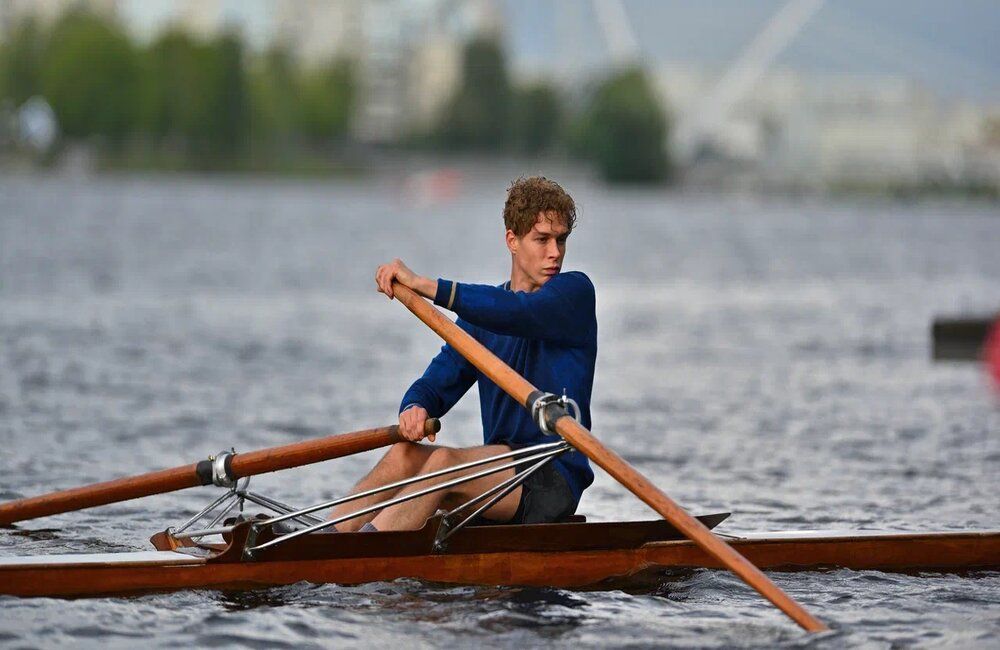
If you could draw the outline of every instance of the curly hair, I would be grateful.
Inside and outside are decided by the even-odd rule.
[[[517,237],[522,237],[530,231],[536,222],[539,213],[556,212],[562,216],[570,232],[574,229],[576,218],[576,207],[574,201],[558,183],[541,176],[521,177],[512,182],[509,188],[503,214],[506,229],[513,231]]]

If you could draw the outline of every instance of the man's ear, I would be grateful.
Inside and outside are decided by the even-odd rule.
[[[505,238],[508,249],[511,254],[516,254],[519,242],[518,238],[512,230],[508,229],[505,234]]]

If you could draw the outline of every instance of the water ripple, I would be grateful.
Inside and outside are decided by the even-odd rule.
[[[927,324],[938,313],[995,310],[1000,300],[995,211],[988,207],[767,201],[737,208],[724,198],[609,190],[580,182],[578,197],[587,210],[571,242],[569,265],[587,270],[598,288],[600,351],[594,406],[595,433],[681,503],[695,512],[734,511],[722,531],[810,528],[932,529],[997,528],[1000,413],[976,367],[928,360]],[[390,200],[379,180],[313,183],[198,179],[102,178],[80,183],[57,178],[0,177],[0,497],[2,501],[143,470],[186,464],[230,446],[245,450],[393,422],[399,397],[440,344],[404,311],[370,290],[374,265],[397,254],[425,272],[479,282],[496,282],[510,263],[498,242],[474,223],[495,223],[496,206],[479,203],[504,183],[492,177],[466,201],[415,216]],[[0,644],[12,647],[95,646],[384,647],[695,647],[700,648],[993,647],[1000,636],[1000,573],[899,575],[839,570],[773,576],[777,584],[833,625],[831,633],[807,637],[732,575],[714,571],[662,572],[592,591],[446,586],[406,580],[357,586],[299,584],[238,594],[209,591],[72,601],[0,598]],[[214,494],[206,487],[0,529],[0,555],[147,549],[150,533],[182,520]],[[371,454],[254,479],[255,489],[303,505],[347,490],[378,456]],[[580,507],[593,521],[652,518],[649,509],[600,472]],[[467,399],[448,415],[439,441],[476,445],[480,418],[475,399]],[[449,255],[426,243],[429,229],[447,234]]]

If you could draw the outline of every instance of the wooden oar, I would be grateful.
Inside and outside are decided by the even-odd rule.
[[[340,434],[246,453],[233,454],[223,459],[222,466],[213,468],[213,458],[192,464],[85,486],[0,504],[0,525],[134,499],[213,483],[215,474],[221,469],[226,479],[232,481],[237,479],[319,462],[384,447],[403,440],[397,425]],[[438,419],[428,419],[425,424],[425,435],[434,435],[441,429]]]
[[[667,520],[682,533],[740,577],[805,629],[811,632],[828,630],[827,626],[813,616],[786,594],[757,568],[688,513],[618,455],[606,447],[572,417],[564,415],[554,422],[554,429],[576,449],[580,451]],[[539,390],[522,377],[428,302],[408,288],[396,282],[393,286],[394,295],[421,320],[515,400],[530,410],[532,402]]]

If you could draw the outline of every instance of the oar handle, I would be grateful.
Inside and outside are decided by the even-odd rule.
[[[552,423],[556,431],[576,449],[584,454],[657,512],[695,543],[722,563],[808,631],[821,631],[829,629],[788,596],[757,568],[688,513],[624,460],[597,440],[591,433],[563,410]],[[520,404],[529,409],[537,396],[535,387],[415,292],[395,281],[393,285],[394,296],[457,351]]]
[[[0,504],[0,525],[8,525],[16,522],[144,497],[212,483],[212,461],[202,462],[70,489]],[[404,441],[397,426],[393,425],[341,434],[230,456],[227,465],[229,479],[236,479],[314,463],[363,452]],[[425,436],[440,431],[440,421],[432,417],[425,422]]]

